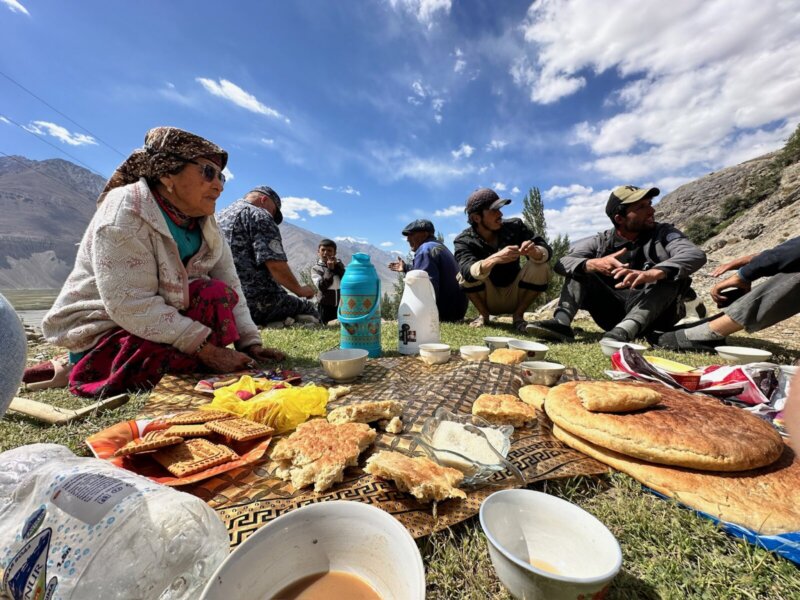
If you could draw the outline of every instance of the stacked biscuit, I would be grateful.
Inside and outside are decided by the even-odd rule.
[[[800,530],[800,464],[770,424],[740,409],[727,406],[715,399],[700,395],[692,395],[656,384],[597,382],[570,382],[551,389],[545,396],[544,409],[554,424],[553,433],[564,443],[635,478],[652,489],[722,520],[742,525],[764,535]]]

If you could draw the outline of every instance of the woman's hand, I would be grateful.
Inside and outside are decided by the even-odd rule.
[[[259,344],[255,344],[246,348],[245,351],[250,357],[259,362],[279,362],[285,360],[285,354],[278,350],[273,348],[266,348]]]
[[[247,369],[255,366],[252,358],[246,354],[227,348],[215,346],[211,344],[205,344],[196,355],[199,360],[213,372],[220,373],[230,373]]]

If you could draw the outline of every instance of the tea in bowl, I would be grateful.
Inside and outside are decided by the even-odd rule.
[[[620,547],[612,533],[595,517],[568,501],[537,491],[521,489],[499,491],[489,496],[481,505],[479,516],[481,526],[487,538],[490,557],[499,579],[509,590],[514,597],[529,600],[573,600],[601,594],[620,570],[622,559]]]

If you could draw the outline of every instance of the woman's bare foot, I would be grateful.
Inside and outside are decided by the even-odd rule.
[[[483,327],[486,323],[486,319],[481,315],[479,315],[469,323],[469,326],[474,328]]]

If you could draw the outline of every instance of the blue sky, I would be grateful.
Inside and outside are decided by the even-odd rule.
[[[547,0],[543,1],[369,0],[274,2],[0,0],[0,151],[39,159],[65,157],[45,140],[106,177],[143,138],[147,128],[171,124],[205,136],[228,150],[230,179],[218,204],[219,210],[256,185],[269,184],[283,197],[289,221],[329,237],[353,237],[390,250],[407,251],[400,229],[413,218],[429,217],[449,241],[465,227],[463,204],[470,191],[485,185],[514,200],[504,214],[519,214],[524,193],[534,185],[543,191],[550,233],[568,233],[573,240],[608,226],[602,210],[610,189],[622,183],[659,185],[663,194],[696,177],[780,147],[800,121],[800,10],[794,0]],[[16,84],[47,101],[49,108]]]

